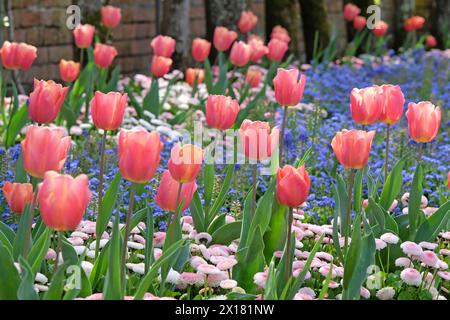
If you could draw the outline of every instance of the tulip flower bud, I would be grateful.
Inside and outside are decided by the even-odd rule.
[[[438,43],[436,38],[434,36],[430,35],[428,35],[425,39],[425,41],[426,45],[430,48],[434,48],[436,47]]]
[[[2,46],[0,50],[1,60],[2,58],[2,64],[4,68],[12,70],[17,69],[27,70],[30,68],[37,56],[37,48],[31,45],[24,43],[17,43],[13,42],[5,41]]]
[[[60,84],[58,84],[51,80],[47,81],[34,79],[34,89],[29,98],[29,105],[28,112],[30,119],[38,123],[50,123],[55,120],[62,106],[68,91],[68,87],[64,87]]]
[[[306,76],[302,74],[299,80],[299,70],[295,69],[288,70],[279,68],[276,76],[273,81],[274,85],[275,95],[276,100],[280,105],[285,107],[292,106],[296,106],[300,101],[303,95],[304,90],[306,83]]]
[[[95,31],[95,27],[91,25],[87,24],[83,25],[79,25],[73,30],[73,34],[75,39],[76,46],[81,49],[85,49],[91,46],[93,39]]]
[[[280,25],[276,25],[272,30],[270,37],[272,39],[277,39],[282,41],[288,44],[290,43],[291,39],[287,30],[281,26]]]
[[[214,44],[215,48],[219,51],[225,52],[226,51],[230,48],[232,43],[237,39],[237,34],[235,31],[231,31],[224,27],[219,26],[215,28],[213,39]]]
[[[256,26],[259,18],[250,11],[243,11],[238,22],[238,27],[241,32],[242,33],[246,33],[250,31]]]
[[[365,125],[372,124],[379,120],[380,116],[382,112],[383,104],[383,97],[381,89],[378,86],[368,87],[369,88],[360,89],[354,88],[351,92],[350,100],[351,100],[350,108],[352,117],[357,124],[361,124]]]
[[[188,144],[181,146],[179,144],[175,144],[171,151],[171,157],[168,163],[168,168],[173,179],[177,180],[179,182],[184,183],[191,182],[195,180],[201,168],[204,156],[204,151],[200,148],[194,145]]]
[[[381,37],[385,35],[387,33],[389,26],[387,23],[381,20],[377,23],[372,31],[376,37]]]
[[[27,205],[33,203],[33,188],[32,184],[28,183],[12,183],[7,181],[2,188],[5,197],[9,207],[11,211],[17,214],[21,214],[24,210]]]
[[[264,44],[265,43],[261,39],[253,38],[249,40],[248,45],[250,46],[251,50],[251,55],[250,60],[255,63],[260,61],[264,56],[268,54],[269,50]]]
[[[278,168],[277,175],[276,196],[279,203],[291,207],[297,207],[306,201],[309,193],[310,185],[310,179],[308,174],[303,165],[298,169],[286,164],[283,168]]]
[[[269,159],[277,146],[279,139],[279,131],[278,127],[274,127],[271,132],[270,126],[267,122],[255,121],[253,122],[247,119],[243,121],[243,122],[239,130],[239,133],[243,149],[245,155],[248,159],[260,161]]]
[[[174,52],[175,50],[176,45],[176,41],[172,38],[168,36],[158,35],[158,36],[154,38],[151,42],[151,46],[153,50],[153,54],[157,56],[161,56],[166,58],[170,58]]]
[[[336,134],[331,143],[334,152],[338,160],[345,168],[356,169],[361,169],[367,165],[372,142],[375,135],[375,131],[368,132],[360,130],[351,130],[349,131],[344,129]]]
[[[350,22],[354,20],[361,12],[360,8],[353,4],[349,3],[344,6],[344,17],[346,21]]]
[[[121,10],[120,8],[109,5],[107,6],[103,6],[101,9],[101,16],[102,24],[106,27],[110,29],[116,28],[119,24],[121,20]]]
[[[211,48],[211,43],[208,41],[204,39],[199,38],[195,38],[192,43],[192,54],[195,61],[199,62],[203,62],[209,56]]]
[[[251,55],[251,47],[243,42],[242,41],[238,41],[233,44],[230,54],[230,60],[232,64],[238,67],[243,67],[249,62]]]
[[[285,42],[281,40],[275,39],[277,38],[272,38],[269,43],[268,46],[269,51],[267,55],[267,58],[272,61],[282,62],[284,56],[288,49],[288,44]]]
[[[169,58],[166,58],[162,56],[153,56],[151,66],[151,70],[152,74],[156,77],[162,77],[168,73],[171,67],[173,61]]]
[[[194,86],[196,79],[198,84],[204,83],[203,82],[205,74],[205,73],[203,69],[193,68],[187,68],[185,74],[185,79],[188,84],[192,87]]]
[[[260,84],[262,76],[262,72],[259,70],[255,68],[250,68],[247,70],[246,77],[246,82],[251,85],[249,86],[252,88],[258,87],[259,83]]]
[[[159,133],[155,132],[148,133],[144,128],[139,127],[128,130],[122,129],[119,134],[119,144],[118,148],[119,160],[119,168],[123,177],[128,180],[135,183],[146,183],[153,177],[160,161],[160,153],[164,145],[161,143]]]
[[[365,17],[361,16],[357,16],[353,21],[353,25],[355,29],[359,31],[363,30],[366,26],[367,20]]]
[[[383,85],[380,87],[380,91],[382,94],[382,111],[380,115],[379,120],[387,124],[394,124],[398,122],[401,118],[403,113],[405,100],[403,93],[400,87],[392,85]]]
[[[169,171],[170,170],[165,170],[162,175],[159,185],[155,201],[163,210],[171,212],[175,212],[178,206],[183,202],[182,211],[186,210],[189,206],[192,199],[193,195],[197,189],[197,185],[195,180],[187,183],[183,183],[180,195],[179,201],[177,204],[177,200],[179,185],[181,183],[173,179]]]
[[[96,127],[100,129],[107,130],[117,130],[120,126],[122,122],[125,110],[127,103],[128,96],[125,92],[123,95],[117,92],[110,92],[105,94],[97,90],[94,97],[90,102],[91,108],[91,113],[93,121]]]
[[[46,127],[31,125],[26,128],[26,134],[25,138],[21,143],[24,165],[24,169],[32,176],[36,178],[43,178],[46,171],[60,171],[64,165],[70,146],[71,140],[70,136],[64,137],[64,129],[59,127]]]
[[[117,55],[118,53],[115,47],[107,45],[97,43],[95,46],[94,53],[94,61],[96,65],[100,68],[108,68],[112,63],[112,62]]]
[[[68,231],[75,230],[80,223],[91,198],[91,193],[89,189],[89,181],[87,176],[83,174],[74,178],[69,175],[63,175],[53,171],[49,171],[45,175],[44,179],[39,188],[38,197],[40,212],[44,223],[50,228],[57,231]]]
[[[225,130],[231,128],[233,125],[240,109],[238,102],[230,97],[219,95],[209,95],[206,105],[206,121],[209,127],[215,128],[221,130]]]
[[[59,66],[60,76],[63,81],[68,82],[72,82],[76,80],[80,72],[80,63],[77,63],[73,61],[67,61],[63,59],[60,62]]]
[[[411,138],[415,141],[421,143],[426,143],[430,142],[434,140],[439,130],[441,121],[441,111],[440,107],[437,107],[430,102],[426,101],[426,102],[413,103],[409,103],[407,112],[406,113],[406,117],[408,121],[408,131]]]

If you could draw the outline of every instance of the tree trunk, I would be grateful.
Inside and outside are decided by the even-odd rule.
[[[394,48],[398,49],[401,47],[405,39],[406,35],[404,28],[404,23],[407,18],[413,16],[415,7],[415,0],[395,0],[395,6],[394,6],[396,14],[394,16],[394,23],[393,27],[394,35]]]
[[[438,46],[443,49],[448,49],[450,45],[450,37],[448,33],[450,29],[450,23],[448,18],[450,15],[450,1],[446,0],[433,0],[432,3],[431,16],[430,21],[432,21],[431,31],[432,35],[434,35],[438,41]]]
[[[290,52],[301,58],[299,54],[304,52],[304,47],[303,34],[301,26],[299,4],[297,0],[265,0],[266,28],[266,37],[269,41],[271,32],[274,26],[280,25],[287,29],[291,38],[290,49],[289,47]]]
[[[315,34],[318,33],[319,39],[319,49],[324,49],[328,44],[330,40],[330,29],[331,29],[327,11],[326,0],[300,0],[301,16],[303,24],[303,30],[305,41],[306,52],[308,61],[310,61],[313,57]]]
[[[172,57],[175,68],[183,68],[186,66],[190,47],[189,42],[189,16],[190,0],[165,0],[163,7],[163,16],[161,29],[163,34],[171,37],[176,40],[176,49]]]
[[[215,27],[220,26],[224,26],[228,28],[228,29],[237,30],[237,23],[240,17],[241,12],[248,9],[249,4],[250,0],[204,0],[205,8],[205,12],[207,27],[207,38],[212,42]],[[213,60],[217,53],[213,46],[212,50],[212,54],[210,58]]]

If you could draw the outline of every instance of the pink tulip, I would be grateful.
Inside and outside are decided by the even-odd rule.
[[[47,171],[59,171],[63,168],[71,142],[71,137],[64,137],[64,129],[59,127],[46,127],[31,125],[26,128],[26,134],[25,138],[21,143],[24,166],[24,169],[33,177],[42,179]]]
[[[425,41],[426,45],[430,48],[435,48],[438,44],[437,40],[434,36],[430,35],[428,35],[425,39]]]
[[[366,26],[367,20],[365,17],[361,16],[357,16],[353,21],[353,25],[355,29],[359,31],[363,30]]]
[[[50,171],[45,174],[44,179],[39,189],[38,196],[39,206],[41,215],[44,222],[49,228],[59,231],[68,231],[75,230],[81,221],[91,198],[91,192],[89,189],[89,181],[87,176],[83,174],[73,178],[72,176],[59,174],[54,171]]]
[[[379,88],[382,93],[382,111],[378,120],[387,124],[394,124],[398,122],[401,118],[403,113],[405,100],[402,90],[399,86],[389,85],[383,85]]]
[[[309,193],[310,185],[310,179],[308,174],[304,166],[297,169],[289,165],[287,165],[282,168],[278,168],[277,175],[276,196],[279,203],[291,207],[297,207],[306,201]]]
[[[426,21],[423,17],[419,16],[414,16],[405,20],[404,27],[405,31],[408,32],[416,31],[422,28],[424,25]]]
[[[254,38],[253,38],[249,40],[248,45],[250,46],[251,50],[251,55],[250,59],[251,61],[256,63],[260,61],[264,56],[268,54],[269,50],[264,44],[264,41],[260,39]]]
[[[220,26],[216,27],[214,32],[213,41],[215,48],[219,51],[225,52],[226,51],[230,48],[232,44],[237,38],[237,33],[234,31],[228,30],[228,29],[224,27]]]
[[[279,131],[278,127],[274,127],[271,132],[269,124],[270,123],[258,121],[253,122],[247,119],[243,121],[243,122],[239,130],[240,137],[245,156],[251,160],[257,160],[259,161],[269,159],[277,146],[279,139]]]
[[[336,134],[331,143],[334,152],[338,160],[345,168],[360,169],[367,165],[372,142],[375,135],[375,131],[368,132],[360,130],[351,130],[349,131],[344,129]]]
[[[63,59],[61,59],[59,66],[60,76],[63,81],[68,82],[72,82],[76,80],[80,72],[80,63],[77,63],[73,61],[67,61]]]
[[[153,56],[151,66],[151,70],[152,74],[156,77],[162,77],[168,73],[170,69],[173,62],[172,59],[163,57],[164,56]]]
[[[180,183],[171,177],[169,170],[165,170],[162,175],[155,200],[155,201],[163,210],[171,212],[176,212],[177,206],[183,203],[182,211],[186,210],[189,206],[192,199],[193,195],[197,189],[197,185],[195,180],[191,182],[187,183],[183,183],[180,195],[179,202],[177,202],[178,191]]]
[[[87,24],[83,25],[79,25],[74,29],[73,33],[75,40],[76,46],[81,49],[85,49],[91,46],[93,39],[95,31],[95,27],[91,25]]]
[[[179,182],[184,183],[191,182],[195,180],[201,168],[204,156],[204,150],[194,145],[190,144],[186,144],[182,146],[178,143],[174,145],[171,151],[171,157],[168,163],[168,169],[173,179]]]
[[[109,45],[101,44],[97,43],[95,46],[94,53],[94,61],[96,65],[100,68],[108,68],[112,63],[112,62],[117,55],[118,53],[115,47]]]
[[[344,17],[346,21],[350,22],[354,20],[361,12],[360,8],[353,4],[349,3],[344,6]]]
[[[302,74],[299,79],[299,70],[297,69],[286,70],[286,69],[279,68],[276,76],[273,81],[275,93],[275,97],[277,101],[280,105],[285,107],[292,106],[296,106],[300,101],[303,95],[304,90],[306,83],[306,76]]]
[[[158,35],[158,36],[154,38],[151,42],[151,46],[153,50],[153,54],[157,56],[161,56],[166,58],[170,58],[174,52],[175,51],[176,41],[172,38],[168,36]]]
[[[194,86],[195,82],[196,80],[198,85],[199,84],[203,83],[205,73],[203,69],[193,68],[187,68],[185,74],[185,79],[188,84],[192,87]]]
[[[249,61],[251,56],[251,47],[243,42],[242,41],[238,41],[233,44],[230,55],[230,60],[232,64],[238,67],[242,67],[246,65]]]
[[[259,83],[260,84],[262,76],[262,72],[259,70],[255,68],[250,68],[247,70],[246,77],[246,82],[251,85],[249,86],[252,88],[258,87]]]
[[[21,214],[24,210],[27,205],[33,203],[33,188],[32,184],[28,183],[12,183],[7,181],[2,188],[3,193],[7,203],[10,208],[11,212],[13,212],[17,214]]]
[[[68,87],[64,87],[60,84],[58,84],[51,80],[47,81],[34,79],[34,89],[29,98],[29,105],[28,112],[30,119],[38,123],[50,123],[55,120],[62,106],[68,91]]]
[[[31,45],[24,43],[20,43],[5,41],[2,46],[0,52],[2,63],[4,68],[12,70],[17,69],[28,70],[32,65],[37,56],[37,48]]]
[[[243,11],[238,22],[238,27],[241,32],[242,33],[246,33],[252,30],[256,26],[259,18],[250,11]]]
[[[272,30],[270,37],[272,39],[277,39],[282,41],[288,44],[290,43],[291,39],[287,30],[283,27],[279,25],[276,25]]]
[[[123,94],[123,95],[118,92],[110,92],[105,94],[97,90],[94,97],[90,102],[92,119],[96,127],[100,129],[107,130],[117,130],[120,126],[122,122],[127,102],[128,97],[127,93]]]
[[[198,62],[202,62],[207,59],[210,53],[211,47],[211,43],[208,41],[204,39],[199,38],[195,38],[192,43],[192,53],[194,60]]]
[[[407,112],[406,113],[406,117],[408,121],[408,129],[410,137],[415,141],[420,143],[424,143],[431,142],[436,136],[439,130],[440,125],[441,121],[441,111],[440,107],[437,107],[430,102],[426,101],[426,102],[413,103],[409,103]]]
[[[109,5],[107,6],[103,6],[101,9],[101,14],[102,24],[106,27],[110,29],[116,28],[119,24],[121,20],[121,8],[116,7]]]
[[[272,38],[269,43],[268,46],[269,51],[267,55],[267,58],[272,61],[282,62],[284,56],[288,49],[288,44],[285,42],[281,40],[275,39],[277,38]]]
[[[383,102],[383,96],[381,91],[378,86],[368,87],[369,88],[359,89],[355,88],[352,90],[350,98],[351,102],[350,106],[351,114],[353,119],[357,124],[361,124],[366,125],[375,123],[379,119],[382,112]]]
[[[119,144],[118,148],[119,160],[119,168],[122,175],[125,179],[135,183],[146,183],[153,177],[160,161],[160,153],[164,145],[161,143],[159,133],[155,132],[148,133],[144,128],[138,127],[130,130],[122,129],[119,134]]]
[[[375,26],[373,30],[372,31],[376,37],[381,37],[385,35],[387,33],[389,26],[386,22],[382,21],[379,21]]]
[[[232,127],[235,121],[240,109],[238,102],[230,97],[228,97],[221,95],[209,95],[206,105],[206,121],[209,127],[221,130],[226,130]]]

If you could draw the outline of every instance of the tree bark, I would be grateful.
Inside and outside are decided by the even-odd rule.
[[[413,16],[415,8],[415,0],[395,0],[394,6],[395,10],[393,30],[394,32],[394,48],[398,49],[401,47],[405,39],[406,35],[404,28],[404,21],[409,17]]]
[[[330,29],[331,29],[325,0],[300,0],[301,16],[303,24],[303,30],[305,41],[306,52],[308,61],[309,61],[313,58],[314,44],[315,33],[318,32],[319,40],[319,49],[324,49],[328,44],[330,40]]]
[[[165,0],[163,7],[163,16],[161,29],[163,34],[171,37],[176,40],[176,49],[172,57],[174,68],[183,68],[186,66],[189,52],[189,16],[190,0]]]
[[[303,32],[302,32],[300,16],[299,4],[298,0],[265,0],[266,28],[266,37],[268,42],[270,39],[270,35],[274,26],[280,25],[287,29],[291,38],[289,50],[298,57],[304,52]]]
[[[447,49],[450,44],[450,37],[448,33],[450,29],[450,23],[448,18],[450,15],[450,1],[446,0],[432,0],[431,16],[430,21],[432,21],[431,31],[432,35],[434,35],[438,41],[438,46],[443,49]]]
[[[251,0],[204,0],[205,8],[205,12],[207,28],[207,38],[212,42],[215,27],[220,26],[224,26],[232,30],[237,30],[237,23],[240,17],[241,12],[248,9],[249,4]],[[212,50],[211,59],[214,59],[217,53],[213,46]]]

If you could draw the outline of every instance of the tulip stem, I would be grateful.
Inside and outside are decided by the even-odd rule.
[[[286,276],[288,279],[291,275],[292,271],[292,263],[290,263],[291,257],[291,236],[292,232],[293,214],[293,208],[289,206],[288,217],[287,243],[286,247],[287,251],[286,272]]]
[[[418,148],[418,152],[417,161],[420,162],[421,162],[423,154],[424,148],[422,147],[424,147],[423,143],[419,143]]]
[[[255,216],[256,210],[256,204],[257,186],[257,172],[258,168],[256,163],[252,165],[253,177],[253,183],[252,202],[252,216]]]
[[[385,183],[386,183],[388,175],[388,171],[389,155],[389,149],[390,131],[390,124],[387,124],[386,131],[386,143],[385,160],[385,166],[384,170],[385,175],[384,178]]]
[[[56,250],[56,257],[55,261],[54,268],[53,272],[56,273],[58,269],[59,261],[59,256],[61,252],[62,244],[63,233],[62,231],[58,231],[58,232],[54,234],[56,234],[58,239],[57,240],[57,246],[55,252]]]
[[[131,186],[130,193],[130,198],[129,203],[128,210],[125,223],[125,230],[123,246],[122,251],[122,264],[121,262],[122,270],[122,279],[124,286],[126,282],[125,277],[126,263],[127,247],[128,239],[130,231],[130,223],[134,205],[134,197],[136,192],[136,188],[137,186],[134,182]]]
[[[80,49],[80,65],[81,69],[83,69],[84,55],[84,49]]]
[[[98,190],[98,208],[97,217],[99,217],[102,213],[102,208],[103,186],[104,165],[104,161],[105,149],[107,134],[107,130],[104,130],[102,137],[100,151],[100,166]],[[97,234],[96,237],[96,242],[95,257],[99,256],[98,255],[100,242],[101,235]]]
[[[355,175],[355,171],[356,170],[350,169],[348,181],[348,203],[346,217],[346,227],[345,238],[344,249],[345,255],[347,254],[348,246],[348,241],[349,235],[351,231],[351,215],[353,199],[353,187]]]
[[[177,219],[178,221],[178,217],[180,210],[179,205],[180,207],[180,200],[181,196],[182,188],[183,183],[180,182],[178,188],[176,204],[176,207],[174,215],[173,221],[169,221],[169,223],[176,223]]]
[[[283,118],[281,132],[279,146],[279,165],[281,168],[282,162],[283,151],[284,141],[284,136],[286,124],[287,115],[288,107],[284,107],[283,116]]]
[[[32,240],[32,227],[34,216],[34,208],[37,198],[38,188],[37,181],[35,178],[31,177],[31,182],[34,188],[33,199],[32,203],[29,206],[29,218],[27,226],[28,226],[28,231],[27,240],[24,245],[23,257],[27,258]]]

